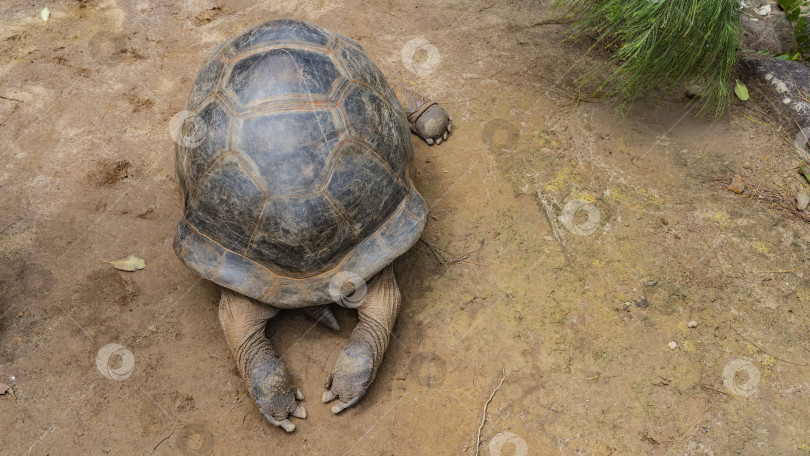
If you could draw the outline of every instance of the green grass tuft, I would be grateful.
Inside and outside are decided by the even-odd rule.
[[[620,109],[626,112],[639,97],[664,89],[672,88],[681,81],[701,84],[703,88],[699,101],[701,105],[699,116],[713,110],[718,118],[730,102],[732,72],[740,37],[740,4],[737,0],[557,0],[557,7],[565,10],[565,17],[573,21],[575,32],[596,33],[596,44],[612,52],[611,62],[616,66],[598,89],[607,95],[618,99]],[[594,72],[584,76],[581,82],[591,81],[598,73]]]

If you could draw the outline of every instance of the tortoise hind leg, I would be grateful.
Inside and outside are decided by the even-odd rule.
[[[340,402],[332,407],[332,411],[336,414],[358,402],[371,384],[375,377],[390,339],[390,334],[400,307],[401,297],[393,272],[393,268],[390,264],[369,284],[365,299],[358,309],[359,321],[352,333],[348,343],[339,355],[334,369],[327,382],[327,390],[323,395],[323,402],[329,402],[337,398]]]
[[[258,303],[242,295],[222,288],[219,310],[219,319],[225,334],[227,343],[234,357],[240,373],[247,383],[250,392],[261,412],[269,422],[292,433],[296,426],[288,419],[289,415],[306,419],[306,410],[296,402],[305,399],[298,389],[291,386],[288,372],[274,351],[270,342],[263,334],[267,321],[278,313],[279,309],[263,304]]]
[[[410,125],[411,131],[424,140],[430,145],[437,144],[441,144],[442,140],[446,140],[448,133],[451,129],[451,120],[447,112],[439,105],[413,90],[407,87],[397,84],[393,84],[392,87],[400,103],[406,114]]]

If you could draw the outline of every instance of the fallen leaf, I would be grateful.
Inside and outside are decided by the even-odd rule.
[[[803,165],[800,166],[800,170],[803,175],[808,182],[810,182],[810,167],[807,167],[809,166],[803,164]]]
[[[50,11],[47,7],[41,10],[41,17],[44,22],[47,22],[50,16]]]
[[[111,261],[103,260],[99,260],[110,264],[116,269],[133,272],[134,271],[140,270],[145,268],[146,264],[144,260],[133,255],[130,255],[126,257],[118,260]]]
[[[747,88],[744,83],[743,83],[736,79],[736,84],[734,90],[735,93],[738,98],[743,101],[747,101],[749,98],[749,93]]]
[[[727,187],[729,191],[731,191],[735,193],[740,194],[744,191],[745,185],[743,179],[739,175],[735,175],[732,180],[729,186]]]

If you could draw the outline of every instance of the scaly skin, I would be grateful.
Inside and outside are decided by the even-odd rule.
[[[409,88],[399,84],[393,84],[392,87],[398,99],[408,118],[410,125],[411,131],[423,139],[428,145],[438,144],[447,139],[448,132],[452,131],[451,120],[444,109],[417,92]]]
[[[290,433],[296,428],[288,419],[289,415],[306,419],[306,410],[297,404],[297,400],[304,400],[303,394],[291,385],[289,375],[283,364],[274,351],[270,342],[264,335],[264,329],[268,320],[278,313],[279,309],[259,303],[223,287],[220,301],[219,314],[220,323],[225,333],[227,343],[233,354],[240,373],[246,381],[251,394],[265,418],[276,426],[280,426]]]
[[[323,402],[329,402],[337,398],[339,402],[331,409],[336,414],[358,402],[373,381],[380,366],[400,307],[401,297],[393,272],[393,268],[390,264],[369,284],[365,299],[358,309],[359,321],[352,333],[348,343],[339,355],[333,372],[327,381],[327,390],[323,396]]]

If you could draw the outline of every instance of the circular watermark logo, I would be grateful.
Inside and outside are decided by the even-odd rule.
[[[177,446],[183,455],[190,456],[207,456],[213,452],[214,442],[213,434],[200,424],[189,424],[184,427],[178,432],[177,441]]]
[[[50,293],[53,285],[53,273],[48,269],[38,264],[25,264],[23,268],[22,285],[27,294],[33,297],[44,297]]]
[[[514,433],[506,431],[503,431],[493,437],[488,446],[490,456],[502,456],[501,450],[508,445],[512,445],[515,450],[511,453],[515,456],[526,456],[528,453],[528,446],[524,439]]]
[[[578,235],[592,235],[598,227],[601,219],[601,213],[594,204],[584,200],[576,199],[566,203],[559,218],[560,222],[571,232]],[[579,211],[583,211],[587,217],[584,221],[579,222],[575,221],[576,215]]]
[[[439,64],[440,60],[440,54],[438,48],[427,40],[418,36],[408,41],[402,49],[401,56],[402,62],[406,69],[420,76],[426,76],[435,71]],[[426,56],[423,58],[417,58],[423,51]]]
[[[761,373],[753,363],[744,359],[734,359],[725,365],[722,375],[723,384],[732,395],[737,396],[749,397],[757,392],[761,377]]]
[[[799,155],[805,162],[810,163],[810,151],[808,151],[808,147],[810,142],[810,125],[801,129],[796,135],[794,139],[794,143],[796,150]]]
[[[131,351],[120,345],[115,343],[111,343],[104,346],[98,351],[96,359],[96,365],[101,374],[110,379],[117,381],[122,381],[127,379],[132,373],[134,369],[134,356]]]
[[[208,132],[207,124],[203,119],[187,110],[183,110],[175,114],[169,121],[169,133],[175,143],[181,146],[189,148],[195,148],[203,142]]]
[[[445,360],[440,357],[436,354],[432,353],[419,353],[412,358],[409,368],[411,375],[420,384],[429,388],[439,386],[444,382],[447,371]]]
[[[482,131],[482,141],[488,149],[497,151],[514,150],[519,142],[520,135],[519,131],[515,125],[508,121],[503,119],[495,119],[486,123]]]
[[[329,293],[334,302],[344,307],[351,308],[356,308],[363,304],[367,292],[367,288],[365,280],[355,273],[348,271],[341,271],[334,275],[329,284]]]
[[[106,31],[101,31],[92,36],[88,44],[91,56],[96,62],[102,65],[111,67],[117,65],[123,59],[123,55],[126,50],[126,40],[120,35]]]

